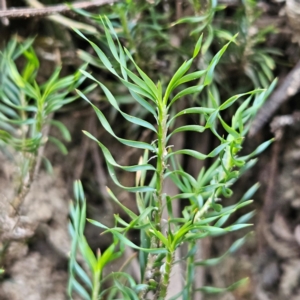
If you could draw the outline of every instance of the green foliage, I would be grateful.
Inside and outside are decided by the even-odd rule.
[[[121,256],[124,250],[124,246],[115,238],[110,247],[106,249],[102,254],[99,248],[96,255],[95,255],[89,246],[84,235],[84,231],[86,219],[86,203],[81,182],[77,181],[74,183],[75,205],[71,202],[70,213],[71,223],[69,224],[69,228],[72,239],[72,243],[69,262],[69,273],[68,296],[72,299],[73,291],[80,295],[82,299],[89,300],[89,299],[94,300],[99,299],[99,296],[109,292],[104,290],[101,285],[110,278],[103,277],[103,270],[107,264]],[[85,271],[77,260],[77,251],[79,248],[83,260],[87,263],[88,273]],[[129,275],[123,273],[113,274],[113,278],[123,277],[130,282],[132,280]],[[118,244],[121,244],[119,249],[117,249]]]
[[[60,122],[51,120],[51,115],[63,106],[73,101],[78,97],[75,95],[70,96],[70,92],[80,85],[84,79],[79,73],[62,78],[59,78],[61,68],[57,68],[47,82],[40,84],[36,82],[39,66],[39,61],[32,47],[33,40],[28,40],[20,45],[14,38],[7,46],[4,52],[1,53],[0,62],[1,73],[0,84],[0,89],[1,107],[0,114],[1,140],[18,151],[32,153],[36,153],[40,146],[45,143],[48,137],[44,136],[42,132],[47,123],[57,127],[66,141],[70,141],[70,135],[66,127]],[[25,64],[21,72],[19,72],[15,63],[16,59],[22,56],[25,60]],[[67,152],[64,146],[59,140],[52,138],[52,140],[63,153]]]
[[[226,52],[214,76],[214,80],[209,89],[204,93],[194,95],[193,99],[200,105],[210,106],[212,100],[220,105],[220,95],[236,93],[242,93],[250,89],[262,87],[267,88],[274,79],[273,71],[275,67],[275,63],[273,55],[280,55],[279,50],[269,47],[265,47],[264,44],[268,36],[276,32],[275,28],[271,25],[261,29],[257,23],[262,13],[257,4],[257,1],[247,0],[243,1],[238,7],[233,15],[228,16],[226,5],[221,5],[216,1],[209,1],[199,9],[194,2],[194,16],[186,16],[171,24],[178,29],[184,25],[190,35],[195,36],[202,32],[205,40],[201,52],[202,56],[198,63],[198,67],[207,68],[214,54],[211,50],[227,41],[231,40],[235,33],[239,33],[234,43]],[[230,76],[231,80],[228,80],[228,73],[234,74]]]
[[[60,78],[61,67],[57,67],[49,79],[44,83],[38,82],[38,73],[40,65],[39,60],[32,46],[34,39],[29,39],[20,44],[15,37],[8,44],[2,53],[0,51],[0,149],[6,152],[20,170],[17,180],[17,185],[15,198],[10,201],[16,213],[23,200],[29,191],[32,182],[39,166],[39,162],[43,157],[43,146],[49,141],[56,145],[63,154],[67,154],[67,150],[64,144],[58,139],[49,135],[49,128],[52,126],[57,127],[65,141],[70,141],[71,137],[66,126],[57,120],[53,120],[53,116],[56,111],[78,98],[77,94],[70,93],[81,84],[85,78],[78,71],[73,75]],[[51,163],[44,157],[47,169],[51,171]],[[21,72],[17,66],[17,63],[22,66]]]
[[[101,20],[108,48],[105,52],[99,46],[77,30],[75,31],[92,46],[98,57],[93,59],[103,66],[125,86],[141,110],[146,110],[152,122],[124,113],[117,100],[105,84],[83,69],[82,74],[97,83],[101,89],[106,100],[126,121],[136,126],[152,131],[154,138],[153,142],[143,142],[118,137],[103,112],[87,98],[84,92],[78,91],[79,95],[91,104],[103,128],[120,143],[130,147],[144,150],[143,157],[137,165],[129,166],[122,166],[117,163],[107,147],[90,133],[84,132],[88,137],[97,142],[103,153],[111,179],[119,188],[135,193],[139,216],[122,204],[109,188],[108,192],[111,198],[128,216],[129,221],[122,219],[119,215],[115,215],[115,227],[109,228],[97,221],[89,221],[112,235],[115,241],[139,251],[139,262],[142,282],[123,284],[119,291],[125,299],[147,299],[149,291],[153,293],[153,299],[165,299],[174,261],[175,251],[184,244],[190,249],[187,258],[186,270],[187,276],[183,290],[177,297],[184,295],[184,299],[193,299],[193,294],[199,291],[213,293],[232,290],[245,281],[240,281],[227,288],[197,287],[192,288],[194,268],[200,265],[211,265],[218,262],[229,253],[236,251],[244,242],[244,238],[237,240],[222,257],[200,262],[195,261],[195,250],[197,240],[210,236],[218,236],[248,227],[252,212],[229,224],[229,217],[238,210],[252,203],[250,199],[256,187],[251,188],[240,201],[232,205],[227,205],[224,199],[232,195],[231,187],[242,174],[255,163],[254,157],[264,150],[272,141],[265,142],[249,155],[239,156],[245,136],[248,132],[251,120],[274,87],[275,81],[268,90],[257,89],[253,91],[232,96],[223,102],[215,101],[212,93],[210,105],[189,107],[175,113],[177,101],[204,91],[209,91],[213,83],[216,66],[231,42],[235,41],[236,36],[232,36],[229,42],[216,53],[204,69],[189,72],[201,51],[202,43],[202,35],[197,41],[190,59],[186,60],[174,73],[168,83],[162,81],[154,82],[138,65],[130,50],[123,46],[110,20],[106,16]],[[190,149],[174,149],[168,144],[170,137],[182,131],[210,132],[218,139],[218,146],[207,154]],[[178,162],[178,155],[187,155],[200,160],[213,159],[213,164],[207,170],[201,169],[198,176],[194,177],[183,169]],[[83,222],[85,204],[81,196],[81,214],[72,212],[73,226],[73,241],[83,236],[83,226],[79,231],[74,224]],[[123,186],[118,179],[116,169],[136,173],[136,185],[132,187]],[[176,119],[187,114],[193,114],[204,120],[203,124],[177,126]],[[171,178],[180,192],[174,195],[165,194],[163,187],[166,178]],[[174,217],[173,208],[175,202],[182,199],[188,200],[179,217]],[[127,235],[130,229],[140,230],[141,244],[136,246]],[[93,277],[96,260],[92,263],[81,250]],[[224,118],[226,111],[235,106],[235,112],[230,122]],[[163,225],[162,215],[165,205],[168,213],[167,224]],[[114,284],[121,287],[117,278]],[[193,86],[194,80],[201,80]],[[73,242],[73,258],[75,253]],[[97,295],[101,298],[100,290]],[[149,164],[155,160],[156,164]],[[151,151],[153,156],[149,158]]]
[[[200,5],[198,1],[191,1],[195,15],[184,15],[174,22],[172,5],[166,10],[167,2],[159,1],[127,1],[105,8],[107,18],[78,10],[79,14],[88,18],[95,26],[79,26],[84,34],[77,29],[77,34],[87,42],[96,53],[96,58],[87,51],[79,51],[79,56],[88,64],[102,71],[91,74],[86,65],[75,74],[60,78],[61,68],[57,67],[46,83],[41,83],[38,76],[40,62],[32,46],[33,39],[18,43],[14,38],[0,55],[0,149],[9,149],[12,158],[17,152],[21,171],[17,198],[24,199],[36,171],[37,161],[43,155],[42,150],[47,141],[54,143],[64,155],[68,152],[61,140],[48,135],[49,126],[56,126],[65,141],[69,141],[71,137],[66,127],[61,122],[52,119],[54,113],[80,96],[92,106],[103,128],[118,142],[129,148],[143,151],[140,160],[135,165],[125,166],[119,164],[105,143],[86,131],[85,135],[97,143],[103,154],[110,177],[117,188],[134,193],[138,212],[133,212],[121,202],[113,191],[108,188],[107,192],[113,203],[119,206],[127,216],[114,215],[115,225],[111,228],[97,221],[88,218],[89,222],[112,236],[113,242],[105,251],[97,250],[95,254],[87,241],[84,232],[86,221],[86,201],[81,183],[77,180],[74,185],[75,202],[70,205],[70,222],[69,226],[72,242],[70,254],[68,296],[72,299],[76,293],[83,299],[147,299],[153,295],[153,299],[165,299],[172,269],[175,263],[175,252],[184,249],[182,257],[184,271],[186,275],[182,291],[173,298],[193,299],[195,293],[220,293],[234,290],[248,279],[243,279],[227,287],[196,286],[194,282],[195,267],[204,266],[214,266],[239,249],[246,241],[247,235],[235,241],[221,256],[200,261],[196,259],[197,242],[206,237],[219,236],[252,226],[249,222],[254,212],[246,213],[236,220],[230,216],[252,203],[251,199],[259,185],[253,185],[238,202],[230,204],[225,200],[233,195],[232,186],[244,172],[256,163],[255,157],[267,148],[272,140],[265,142],[250,154],[240,155],[245,137],[250,127],[251,121],[276,84],[272,71],[275,65],[271,54],[278,54],[277,50],[261,48],[261,44],[274,29],[270,27],[260,30],[254,27],[259,16],[255,1],[245,1],[234,17],[236,23],[226,21],[226,7],[213,0]],[[215,138],[215,148],[203,153],[190,149],[177,149],[169,143],[180,133],[200,133],[207,131]],[[126,246],[138,253],[141,281],[121,269],[104,277],[111,263],[125,254]],[[195,177],[189,174],[179,162],[178,158],[184,155],[196,160],[208,160],[209,167],[201,169]],[[112,107],[108,114],[100,109],[97,104],[89,99],[88,94],[96,85],[101,94],[100,99]],[[122,117],[130,130],[130,138],[120,134],[112,120],[114,116]],[[135,173],[135,186],[124,186],[118,177],[119,171]],[[166,179],[171,179],[179,191],[174,194],[166,194],[163,188]],[[227,67],[234,69],[238,74],[235,86],[227,80]],[[143,131],[150,131],[152,140],[140,141],[136,136]],[[128,235],[131,230],[140,232],[140,243],[133,242]],[[183,116],[194,116],[193,124],[178,125]],[[95,83],[83,91],[78,89],[85,78]],[[180,212],[174,210],[176,202],[185,203]],[[19,203],[18,199],[11,204],[17,209]],[[163,210],[167,211],[167,218],[163,221]],[[180,37],[180,44],[176,43],[177,33]],[[123,104],[131,104],[130,108],[125,109]],[[77,89],[76,95],[72,94],[73,89]]]
[[[237,50],[237,55],[242,64],[245,73],[250,79],[256,87],[260,86],[264,87],[268,87],[274,78],[273,71],[275,67],[275,61],[270,54],[281,55],[279,50],[269,47],[263,47],[263,44],[269,35],[276,33],[275,27],[272,24],[264,28],[259,28],[256,24],[257,20],[261,17],[262,13],[261,11],[257,9],[257,1],[248,0],[244,2],[243,10],[239,10],[236,15],[238,21],[239,31],[241,33],[239,42],[240,46]]]
[[[186,100],[184,105],[188,107],[194,105],[210,107],[214,101],[220,106],[221,97],[243,93],[254,88],[262,87],[266,88],[272,83],[275,64],[273,56],[280,54],[278,50],[263,46],[267,37],[277,31],[272,27],[263,28],[257,24],[261,14],[261,10],[255,1],[244,1],[235,9],[232,16],[232,8],[213,0],[208,0],[200,4],[196,1],[191,1],[190,5],[180,7],[173,4],[166,4],[161,1],[139,2],[127,1],[123,3],[115,3],[112,7],[103,8],[102,14],[106,14],[113,24],[117,36],[128,49],[138,65],[155,82],[160,81],[164,85],[168,84],[169,79],[177,70],[183,61],[188,60],[193,54],[193,50],[199,35],[203,34],[203,43],[200,54],[192,63],[190,77],[184,78],[181,84],[192,89],[190,83],[197,85],[197,91],[186,95]],[[130,114],[144,118],[147,110],[135,106],[134,97],[128,97],[124,91],[124,86],[105,73],[106,68],[99,58],[80,50],[79,55],[85,61],[96,67],[101,68],[101,72],[93,75],[115,93],[115,97],[119,103],[131,104],[131,110]],[[91,20],[99,27],[100,33],[95,36],[91,31],[89,39],[98,45],[111,61],[113,69],[119,66],[114,62],[114,58],[110,59],[110,47],[105,35],[105,30],[98,15],[77,11]],[[224,44],[233,39],[237,32],[238,35],[227,49],[215,70],[213,80],[208,89],[201,89],[204,78],[203,73],[207,68],[220,45]],[[134,68],[131,60],[126,59],[127,67],[131,72]],[[184,82],[192,76],[196,76],[192,82]],[[172,106],[171,113],[176,113],[176,106]],[[110,113],[111,121],[115,115],[112,109]],[[131,133],[136,130],[136,126],[130,126]],[[178,15],[179,19],[174,21],[174,15]],[[201,115],[201,123],[206,122]],[[100,99],[106,101],[105,97]]]

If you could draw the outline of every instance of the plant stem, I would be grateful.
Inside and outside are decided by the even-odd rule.
[[[93,287],[92,296],[92,300],[97,300],[99,299],[99,295],[101,286],[100,281],[101,283],[101,271],[99,270],[100,271],[96,271],[93,277]]]
[[[206,213],[210,206],[213,200],[213,197],[209,197],[203,206],[196,214],[194,219],[194,223],[195,223]]]
[[[167,152],[166,150],[166,146],[167,124],[166,126],[168,116],[167,113],[167,109],[164,104],[158,107],[158,129],[157,162],[157,173],[156,194],[157,198],[155,204],[158,209],[157,216],[155,220],[157,228],[157,230],[160,230],[160,226],[162,210],[163,200],[163,189],[164,177],[164,173],[166,166],[165,156]]]
[[[189,256],[187,260],[186,276],[187,288],[187,299],[193,299],[193,282],[195,271],[195,264],[194,266],[195,258],[195,254],[193,254]],[[194,241],[193,241],[189,243],[187,252],[191,251],[195,246],[196,242]]]
[[[174,258],[174,252],[168,252],[167,256],[166,254],[165,269],[161,280],[160,287],[160,288],[158,300],[163,300],[165,299],[167,295],[167,291],[169,283],[172,266]]]
[[[168,112],[166,104],[159,102],[158,105],[158,129],[157,138],[157,164],[156,169],[157,175],[156,188],[156,192],[154,196],[154,201],[153,205],[158,209],[154,213],[153,217],[156,230],[161,232],[161,222],[163,206],[163,196],[164,173],[166,166],[165,156],[167,152],[166,149],[167,124]],[[162,287],[159,286],[162,284],[168,284],[168,279],[164,280],[165,275],[161,279],[162,275],[160,269],[160,265],[158,262],[158,256],[155,254],[148,254],[147,264],[144,277],[147,285],[149,282],[154,280],[156,283],[156,291],[154,300],[160,292],[159,292]],[[156,236],[152,236],[150,246],[152,249],[161,247],[161,242]],[[145,299],[149,289],[145,290],[140,293],[140,299]],[[166,270],[167,268],[170,272],[171,266],[167,266],[167,260],[171,261],[171,259],[166,258]]]
[[[168,116],[167,113],[167,109],[165,104],[161,103],[158,107],[158,127],[157,162],[157,172],[156,195],[156,201],[155,206],[157,207],[157,211],[154,218],[155,224],[156,229],[161,232],[161,221],[163,206],[163,195],[164,173],[166,166],[165,156],[166,152],[167,120]],[[169,280],[169,273],[171,269],[170,262],[171,264],[172,257],[170,257],[170,253],[168,253],[166,258],[165,267],[165,272],[163,278],[159,266],[155,266],[154,274],[157,274],[154,279],[158,284],[157,290],[163,292],[165,289],[165,295]],[[157,240],[156,244],[160,246],[160,241],[157,237],[156,240]],[[159,295],[159,299],[162,299]],[[161,292],[158,293],[161,295]]]

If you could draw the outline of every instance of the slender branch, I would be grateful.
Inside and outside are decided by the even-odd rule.
[[[249,136],[254,136],[268,121],[279,107],[285,102],[295,95],[300,89],[300,80],[299,82],[300,74],[300,60],[296,65],[290,72],[283,81],[281,85],[278,87],[258,113],[254,121],[253,122],[249,132]]]
[[[18,190],[18,193],[11,203],[11,209],[10,216],[14,216],[17,215],[20,208],[25,199],[29,192],[32,184],[34,180],[37,176],[39,171],[45,147],[45,142],[49,135],[50,127],[51,129],[50,120],[54,117],[52,112],[48,117],[47,123],[46,121],[41,131],[43,135],[43,137],[41,141],[41,145],[36,153],[30,155],[29,160],[29,169],[27,173],[25,178],[22,179],[21,185]],[[25,156],[24,157],[26,160]]]
[[[34,179],[34,173],[37,161],[37,154],[30,154],[30,157],[28,158],[29,162],[29,169],[27,173],[25,178],[22,178],[22,181],[17,193],[17,196],[12,200],[11,205],[10,217],[12,217],[18,214],[19,209],[23,202],[25,198],[29,192],[31,185]]]
[[[1,0],[0,3],[0,5],[1,9],[6,10],[7,8],[6,0]]]
[[[195,274],[195,254],[192,254],[194,255],[190,255],[187,259],[186,272],[186,278],[187,296],[190,299],[194,298],[193,297],[193,284],[192,280],[194,276],[192,275]],[[192,250],[193,246],[194,248],[196,243],[197,242],[193,241],[188,244],[188,248],[187,253]]]
[[[71,5],[66,4],[49,6],[42,8],[13,8],[7,9],[3,8],[0,12],[0,18],[27,18],[39,16],[44,16],[52,14],[63,13],[68,12],[73,10],[71,9],[84,9],[101,6],[108,4],[113,4],[118,0],[95,0],[91,2],[89,1],[78,2]]]
[[[203,206],[196,214],[194,218],[194,223],[195,223],[200,220],[201,217],[207,212],[210,207],[211,204],[213,200],[213,197],[209,197],[206,202],[205,202]]]
[[[6,0],[1,0],[0,4],[0,8],[4,11],[8,10],[7,9],[7,7]],[[2,18],[1,19],[2,23],[6,26],[9,25],[9,21],[8,18],[4,18],[6,17]]]

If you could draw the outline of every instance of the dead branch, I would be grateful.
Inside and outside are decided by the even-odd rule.
[[[291,70],[282,83],[271,96],[264,106],[261,109],[258,113],[250,129],[249,136],[254,136],[265,124],[271,117],[274,113],[282,104],[288,100],[298,92],[300,88],[300,80],[299,82],[300,74],[300,60],[295,67]]]
[[[0,8],[4,11],[8,9],[7,8],[6,0],[1,0],[0,4]],[[5,24],[5,26],[9,25],[9,21],[8,18],[1,18],[1,20],[4,26]]]
[[[84,9],[102,6],[108,4],[113,4],[118,0],[95,0],[93,1],[86,1],[74,3],[71,5],[66,4],[49,6],[42,8],[13,8],[7,9],[3,8],[0,12],[0,18],[29,18],[39,16],[44,16],[52,14],[63,13],[68,12],[73,10],[71,9]]]

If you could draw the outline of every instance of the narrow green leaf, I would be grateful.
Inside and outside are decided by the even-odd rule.
[[[145,186],[127,187],[122,185],[118,180],[116,176],[115,170],[114,170],[112,165],[107,161],[107,166],[110,176],[115,184],[121,188],[130,192],[155,192],[155,188],[153,188],[149,186]]]
[[[193,228],[203,230],[209,232],[209,233],[215,235],[216,233],[216,235],[220,234],[224,234],[226,231],[225,229],[212,226],[204,225],[199,225],[198,223],[194,223]]]
[[[95,268],[95,272],[103,272],[103,268],[111,261],[113,260],[114,256],[113,256],[115,248],[115,245],[113,244],[111,244],[98,259],[97,268]]]
[[[214,157],[216,156],[228,146],[229,142],[226,142],[221,144],[213,150],[208,154],[208,157]]]
[[[261,184],[258,183],[254,184],[251,188],[250,187],[247,191],[242,197],[240,201],[238,202],[243,202],[248,200],[252,198],[252,197],[256,192],[259,189],[260,185]]]
[[[236,111],[235,114],[232,119],[232,127],[235,129],[239,129],[241,134],[243,133],[243,129],[244,123],[243,125],[242,115],[245,110],[248,106],[250,102],[252,97],[250,96],[244,101],[243,102]]]
[[[168,249],[169,245],[168,239],[159,231],[157,230],[152,226],[151,227],[150,231],[149,229],[150,233],[152,230],[152,234],[153,234],[164,244],[167,249]],[[153,225],[151,224],[150,222],[150,225]]]
[[[184,83],[192,81],[200,78],[205,74],[206,74],[207,71],[205,70],[202,70],[198,71],[188,74],[184,76],[176,82],[175,88],[176,87]]]
[[[172,201],[176,199],[189,199],[195,196],[197,194],[195,193],[179,193],[181,194],[177,194],[171,197],[171,199]]]
[[[214,127],[215,120],[216,120],[219,114],[219,110],[218,109],[214,109],[214,112],[210,114],[210,115],[206,123],[206,126],[204,127],[209,128],[213,129]]]
[[[70,140],[71,142],[71,136],[69,131],[65,125],[61,122],[56,120],[52,120],[51,119],[50,124],[53,125],[58,128],[62,135],[65,140],[69,142]]]
[[[182,170],[174,170],[165,174],[166,177],[170,176],[168,175],[173,175],[171,178],[173,179],[175,174],[181,176],[182,178],[187,180],[190,185],[195,188],[197,186],[197,182],[193,176],[186,172]],[[183,189],[184,191],[184,188]]]
[[[152,96],[155,101],[156,103],[157,101],[157,89],[154,90],[154,91],[140,78],[128,69],[126,68],[124,68],[124,69],[127,74],[135,84],[145,91],[147,93]]]
[[[229,291],[233,291],[239,287],[245,284],[249,281],[249,278],[245,278],[241,280],[240,280],[237,282],[233,284],[229,287],[226,289]]]
[[[99,228],[108,230],[109,228],[105,225],[97,221],[91,219],[87,219],[88,222],[96,226],[96,227],[100,227]]]
[[[54,137],[48,137],[48,140],[57,146],[57,147],[61,152],[62,154],[67,155],[68,153],[68,151],[64,144],[56,138]]]
[[[125,145],[136,148],[143,149],[147,149],[151,151],[155,152],[155,147],[149,144],[144,142],[140,142],[131,140],[123,139],[116,136],[109,123],[101,111],[94,105],[88,100],[84,94],[78,90],[77,89],[77,93],[84,99],[91,104],[91,105],[96,113],[97,116],[100,122],[107,132],[111,134],[114,137],[120,142]]]
[[[203,34],[201,34],[198,40],[194,49],[193,58],[197,58],[196,57],[198,54],[201,48],[202,41],[203,37]]]
[[[129,217],[133,220],[138,218],[138,216],[128,208],[120,202],[109,188],[107,186],[107,191],[109,195],[115,203],[116,203],[127,213]]]
[[[226,231],[230,232],[235,231],[251,226],[253,226],[253,224],[235,224],[233,225],[232,225],[228,227],[224,228],[226,229]]]
[[[74,264],[74,270],[82,282],[91,289],[93,288],[93,287],[92,283],[90,279],[86,273],[83,269],[76,261],[75,259]]]
[[[205,85],[199,85],[195,86],[189,87],[181,91],[175,95],[175,96],[170,102],[168,107],[169,107],[174,104],[175,101],[187,95],[198,93],[199,93],[203,90],[204,86]]]
[[[171,24],[173,25],[171,26],[173,26],[184,23],[200,23],[208,18],[208,15],[204,15],[200,16],[193,16],[181,18],[175,22]]]
[[[236,95],[235,95],[231,97],[223,103],[221,105],[219,108],[219,110],[223,110],[228,108],[229,107],[233,104],[240,98],[247,95],[252,95],[254,94],[263,92],[265,90],[260,89],[256,89],[256,90],[245,93],[240,94]]]
[[[16,112],[16,111],[9,107],[5,105],[1,104],[0,105],[0,112],[1,112],[7,116],[8,117],[15,118],[15,119],[19,118],[19,116]],[[1,98],[1,94],[0,96]]]
[[[157,114],[153,106],[144,99],[138,94],[132,91],[130,91],[130,93],[135,100],[147,110],[156,118],[157,118]]]
[[[207,52],[211,47],[211,45],[214,39],[215,33],[215,31],[212,25],[208,24],[206,27],[206,24],[203,24],[203,25],[199,27],[191,32],[191,35],[196,34],[203,31],[205,29],[207,30],[207,34],[205,40],[205,41],[202,46],[202,55],[205,55]],[[202,30],[201,28],[202,26]]]
[[[142,164],[130,166],[122,166],[117,163],[107,148],[91,134],[85,131],[82,132],[91,139],[97,142],[101,149],[105,157],[105,160],[110,163],[113,167],[117,167],[129,172],[133,172],[142,171],[151,170],[155,171],[156,170],[153,165],[147,164]]]
[[[188,131],[193,131],[201,133],[205,130],[205,127],[200,125],[184,125],[186,126],[182,126],[175,129],[167,138],[167,140],[174,134],[179,132]]]
[[[200,160],[203,160],[207,158],[207,155],[201,153],[194,150],[184,149],[182,150],[180,150],[172,152],[167,155],[167,158],[169,158],[175,155],[179,154],[183,154],[191,156]]]
[[[83,300],[91,300],[91,298],[85,289],[74,279],[73,279],[71,283],[74,289],[78,294],[79,295],[81,296]]]
[[[53,86],[55,82],[57,82],[58,79],[61,71],[61,67],[59,67],[55,69],[55,70],[52,74],[48,81],[44,84],[42,86],[43,93],[41,99],[40,98],[41,103],[44,103],[46,99],[53,91]]]
[[[218,101],[219,99],[217,100],[211,90],[210,88],[209,91],[209,98],[212,104],[213,108],[218,109],[219,105]],[[214,87],[214,85],[211,86]]]
[[[83,235],[84,233],[85,226],[86,220],[86,201],[83,201],[82,206],[80,209],[80,217],[78,229],[78,233],[79,235]]]
[[[273,143],[274,139],[272,139],[263,143],[259,146],[257,147],[255,151],[254,151],[250,154],[246,156],[240,157],[241,160],[247,160],[253,157],[258,155],[262,152],[272,143]]]
[[[195,266],[215,266],[219,264],[223,260],[225,255],[222,255],[222,256],[215,258],[207,259],[202,261],[196,262],[195,261]]]
[[[220,38],[224,39],[229,41],[233,39],[233,34],[232,36],[231,32],[228,31],[223,29],[222,30],[218,30],[214,29],[214,32],[217,37]]]
[[[96,44],[92,42],[84,35],[77,29],[75,28],[72,29],[80,36],[88,42],[90,43],[90,44],[93,48],[102,62],[103,64],[106,68],[108,70],[113,74],[117,76],[119,76],[118,75],[114,69],[110,61],[104,53]]]
[[[104,26],[103,26],[105,31],[105,35],[108,43],[109,48],[115,59],[119,62],[120,62],[119,54],[114,42],[111,35],[108,30],[103,20],[102,21],[102,22]],[[118,41],[116,34],[115,36]]]
[[[213,79],[214,70],[219,61],[224,53],[227,49],[231,42],[235,39],[237,35],[235,35],[231,41],[224,46],[222,48],[214,57],[210,63],[207,69],[208,70],[204,81],[204,85],[210,85]]]
[[[156,128],[153,125],[146,121],[141,119],[127,114],[122,111],[121,110],[116,100],[112,94],[107,88],[107,87],[86,72],[82,70],[82,73],[86,76],[97,82],[104,92],[107,98],[107,99],[114,108],[119,111],[126,120],[134,124],[144,127],[153,131],[156,132]],[[90,103],[88,99],[82,94],[81,94],[84,99]]]
[[[131,60],[135,66],[138,72],[143,79],[144,81],[152,92],[152,94],[156,96],[157,100],[158,98],[158,90],[155,84],[154,83],[148,76],[145,72],[143,72],[135,62],[130,53],[125,47],[124,49],[125,51],[128,56]]]
[[[128,81],[123,79],[124,78],[119,77],[120,81],[131,91],[139,94],[149,99],[155,103],[156,103],[156,98],[151,94],[146,91],[139,86]]]
[[[230,247],[228,251],[230,253],[234,253],[238,250],[244,245],[246,241],[249,236],[249,234],[248,234],[243,237],[235,241]]]
[[[212,108],[200,107],[192,107],[183,110],[178,113],[168,121],[167,126],[169,127],[170,125],[177,117],[188,114],[201,114],[205,115],[213,113],[216,110]]]
[[[226,131],[227,132],[234,138],[236,139],[240,138],[240,134],[237,132],[227,124],[226,123],[221,117],[219,114],[218,117],[223,127]]]
[[[181,66],[175,73],[168,85],[164,96],[164,103],[166,104],[172,91],[176,86],[177,81],[181,79],[186,72],[188,71],[192,64],[193,60],[193,59],[188,60],[190,61],[185,61]]]
[[[230,214],[229,214],[222,216],[214,225],[215,227],[219,227],[223,226],[230,216]],[[222,206],[220,210],[216,210],[219,212],[220,212],[222,208]]]
[[[138,246],[133,243],[123,235],[120,233],[116,231],[112,231],[112,234],[116,236],[116,238],[117,238],[123,243],[134,249],[135,249],[149,253],[158,254],[162,254],[167,253],[167,250],[163,248],[149,248],[151,249],[146,248],[142,248]]]
[[[198,289],[196,289],[196,291],[200,291],[204,293],[210,294],[214,294],[226,292],[226,288],[221,288],[206,286],[204,286]]]
[[[238,219],[235,223],[236,224],[242,224],[247,222],[254,217],[255,213],[255,211],[252,211],[244,215],[239,218]]]

